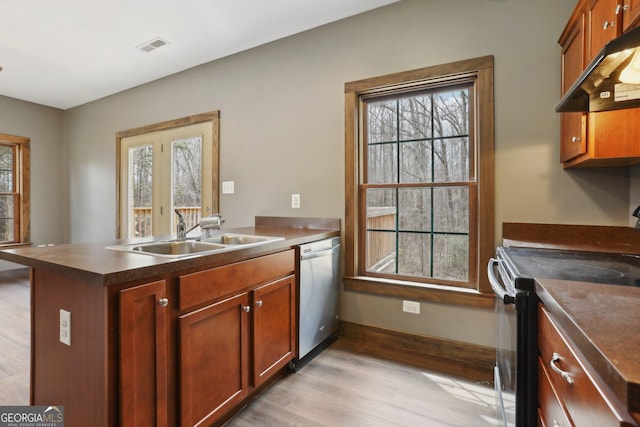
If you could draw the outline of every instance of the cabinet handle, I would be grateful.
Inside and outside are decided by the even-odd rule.
[[[606,30],[611,27],[615,27],[615,21],[605,21],[603,25],[603,30]]]
[[[571,139],[571,140],[573,143],[577,143],[580,142],[581,138],[576,136],[573,136]]]
[[[169,302],[167,298],[163,298],[159,299],[158,303],[161,307],[165,307],[167,306]]]
[[[562,359],[560,355],[559,354],[554,352],[552,356],[552,358],[550,362],[550,366],[553,371],[557,373],[571,386],[574,382],[571,374],[567,372],[562,370],[556,366],[556,362],[560,361]]]
[[[617,4],[619,5],[616,6],[615,13],[617,15],[619,14],[621,10],[627,12],[629,8],[628,4],[624,5]]]
[[[261,300],[257,300],[255,303],[257,307],[262,307],[263,303],[263,301]]]
[[[251,311],[251,308],[248,304],[247,306],[243,306],[243,310],[248,313],[249,312]]]

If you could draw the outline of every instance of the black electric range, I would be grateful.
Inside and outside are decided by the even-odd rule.
[[[616,285],[640,287],[640,255],[598,252],[516,247],[499,247],[497,253],[498,259],[503,259],[514,278],[542,278],[577,281]]]
[[[494,375],[498,414],[504,426],[531,427],[537,426],[537,297],[535,293],[535,278],[555,279],[624,286],[640,287],[640,255],[519,247],[497,247],[496,258],[489,261],[488,274],[491,285],[498,300],[496,304],[497,331],[496,342],[496,364]]]

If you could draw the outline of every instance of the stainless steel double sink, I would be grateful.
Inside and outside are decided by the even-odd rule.
[[[107,246],[107,249],[165,257],[174,258],[199,255],[205,255],[218,252],[241,249],[284,239],[283,237],[238,234],[232,233],[222,233],[206,237],[192,239],[178,240],[180,239],[141,243]]]

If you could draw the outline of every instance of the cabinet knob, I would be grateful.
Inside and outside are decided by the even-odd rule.
[[[262,307],[263,303],[263,301],[261,300],[257,300],[255,303],[257,307]]]
[[[163,298],[159,299],[158,303],[161,307],[165,307],[167,306],[169,302],[167,298]]]
[[[552,358],[550,362],[550,366],[553,371],[557,373],[570,385],[572,385],[574,381],[573,380],[572,375],[568,372],[561,370],[556,364],[556,362],[560,361],[562,359],[560,355],[559,354],[554,352],[552,356]]]
[[[251,308],[248,304],[247,306],[243,306],[243,310],[248,313],[249,312],[251,311]]]
[[[573,136],[571,139],[572,142],[575,143],[580,142],[581,138],[576,136]]]

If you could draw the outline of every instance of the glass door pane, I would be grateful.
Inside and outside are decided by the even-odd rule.
[[[196,136],[194,137],[172,141],[172,198],[173,208],[179,210],[183,216],[185,220],[187,231],[200,222],[202,209],[202,136]]]
[[[153,182],[153,145],[143,145],[129,148],[129,172],[128,237],[144,237],[151,236],[153,231],[152,224]]]

